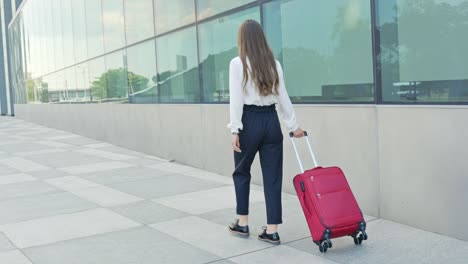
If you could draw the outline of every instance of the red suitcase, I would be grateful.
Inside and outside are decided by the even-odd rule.
[[[338,167],[318,167],[316,159],[306,132],[305,133],[305,138],[315,166],[316,167],[305,172],[291,132],[290,135],[294,150],[302,173],[295,176],[293,181],[296,192],[302,207],[314,242],[318,245],[321,252],[326,252],[328,248],[332,247],[331,239],[339,237],[348,236],[353,237],[355,245],[360,245],[363,240],[367,240],[366,225],[363,215],[353,194],[342,170]]]

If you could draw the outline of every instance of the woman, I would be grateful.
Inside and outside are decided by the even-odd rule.
[[[282,223],[282,213],[281,196],[282,188],[283,136],[275,108],[275,104],[279,105],[286,127],[293,132],[295,137],[302,137],[304,133],[297,124],[294,110],[285,87],[281,65],[275,58],[268,44],[260,24],[253,20],[247,20],[240,26],[238,37],[239,56],[233,59],[230,63],[229,85],[230,85],[230,122],[228,126],[232,133],[232,145],[234,152],[235,168],[233,175],[239,219],[229,226],[230,232],[242,235],[249,235],[248,220],[248,214],[250,183],[251,178],[250,169],[256,153],[260,152],[260,160],[262,169],[267,216],[267,226],[263,228],[263,232],[257,237],[261,240],[275,244],[280,244],[280,238],[277,231],[277,225]]]

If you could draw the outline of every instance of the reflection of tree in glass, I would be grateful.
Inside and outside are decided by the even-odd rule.
[[[128,73],[128,77],[129,89],[130,94],[132,94],[136,92],[142,91],[148,88],[149,79],[141,75],[139,75],[129,71]]]
[[[398,14],[398,23],[405,26],[405,30],[399,32],[400,58],[400,64],[409,64],[404,68],[421,68],[421,65],[434,65],[437,61],[442,62],[448,58],[458,65],[465,62],[460,62],[460,56],[467,56],[466,50],[468,45],[468,38],[460,36],[461,32],[468,33],[468,1],[463,1],[458,4],[454,3],[446,3],[451,1],[437,2],[433,0],[412,0],[410,1],[404,1],[399,5]],[[434,50],[434,47],[439,47],[440,50]],[[427,45],[421,45],[421,43],[427,43]],[[443,19],[444,23],[439,22]],[[403,43],[404,40],[409,40]]]
[[[388,100],[401,100],[399,94],[415,89],[413,97],[418,93],[417,99],[442,100],[447,100],[450,92],[456,93],[464,88],[456,88],[457,84],[444,82],[438,83],[433,81],[442,80],[466,79],[466,67],[468,40],[463,32],[468,32],[468,1],[446,1],[424,0],[408,0],[404,1],[394,1],[393,9],[380,12],[388,12],[393,15],[393,19],[383,24],[378,28],[380,32],[381,50],[380,59],[382,66],[383,95]],[[409,81],[424,81],[417,86],[394,86],[395,83]]]
[[[97,100],[102,99],[115,99],[126,98],[128,95],[128,86],[130,86],[130,93],[133,93],[142,90],[146,89],[149,81],[146,77],[136,74],[132,72],[128,72],[122,68],[117,69],[111,69],[109,70],[91,83],[91,90],[93,97],[93,99]]]

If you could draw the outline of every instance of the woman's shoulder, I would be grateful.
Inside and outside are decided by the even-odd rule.
[[[242,62],[239,56],[238,56],[234,58],[230,61],[230,65],[233,66],[242,65]]]

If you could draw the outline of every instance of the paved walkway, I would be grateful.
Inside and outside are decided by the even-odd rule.
[[[311,241],[301,209],[295,195],[284,194],[284,223],[280,230],[283,242],[282,246],[271,246],[257,240],[255,235],[245,239],[229,235],[226,226],[234,217],[234,195],[231,179],[190,167],[181,165],[70,133],[41,126],[10,117],[0,117],[0,264],[107,264],[246,263],[372,263],[445,263],[468,263],[468,243],[384,220],[367,217],[369,238],[362,246],[355,246],[350,238],[334,239],[334,248],[322,255]],[[256,234],[265,222],[262,187],[254,186],[251,195],[251,228]]]

